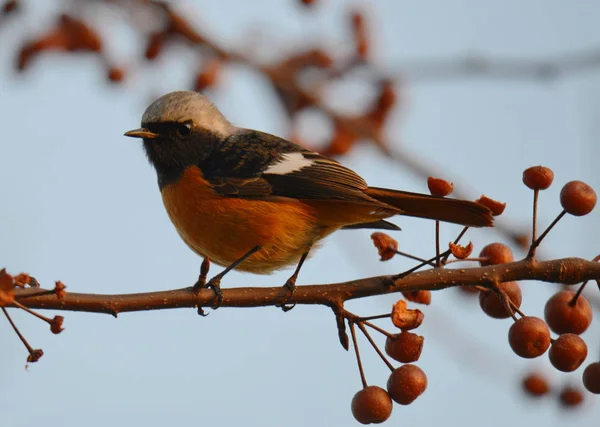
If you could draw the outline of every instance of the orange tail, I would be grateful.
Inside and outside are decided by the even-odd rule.
[[[490,210],[486,207],[474,202],[401,191],[373,187],[369,187],[365,192],[369,196],[379,201],[387,204],[401,210],[403,215],[431,219],[474,227],[493,226],[493,219]]]

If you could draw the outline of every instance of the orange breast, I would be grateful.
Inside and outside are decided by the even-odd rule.
[[[209,257],[212,261],[225,266],[231,264],[257,245],[261,245],[261,250],[242,263],[237,269],[258,273],[269,273],[277,269],[296,263],[304,252],[319,238],[329,233],[316,224],[313,209],[297,201],[270,201],[223,197],[214,192],[197,167],[187,168],[179,182],[165,185],[161,193],[168,215],[182,238],[190,248],[200,255]]]

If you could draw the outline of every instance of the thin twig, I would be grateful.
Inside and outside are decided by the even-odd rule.
[[[395,276],[394,275],[394,280],[397,280],[407,276],[412,273],[425,266],[430,264],[438,259],[437,255],[425,261]],[[444,254],[449,253],[452,251],[448,250],[444,252]]]
[[[363,317],[359,317],[358,321],[365,322],[367,321],[380,319],[387,318],[391,317],[391,313],[389,313],[385,314],[375,315]]]
[[[36,289],[37,291],[27,295],[28,297],[35,296],[54,295],[57,293],[53,290],[48,290],[40,288],[33,288],[31,289]],[[19,297],[15,296],[15,300],[16,299]]]
[[[499,298],[508,314],[510,315],[515,322],[518,320],[513,309],[514,305],[508,296],[506,292],[504,292],[499,286],[496,282],[492,288],[493,290]]]
[[[21,333],[9,314],[5,307],[0,307],[8,320],[13,329],[29,353],[33,356],[34,352],[34,350],[30,345],[25,338]]]
[[[539,189],[535,188],[537,189],[534,189],[533,210],[532,227],[532,237],[531,241],[532,247],[535,242],[537,237],[537,211],[538,207]]]
[[[394,366],[392,365],[381,351],[368,332],[363,324],[359,322],[358,326],[361,330],[371,345],[380,357],[382,360],[388,367],[391,371],[394,371]]]
[[[526,317],[526,316],[514,302],[510,299],[508,299],[509,302],[511,306],[514,310],[517,313],[522,317]]]
[[[450,260],[445,263],[445,265],[447,265],[460,262],[478,262],[487,261],[487,258],[483,257],[474,257],[476,258],[472,258],[456,259]]]
[[[391,333],[383,329],[372,323],[367,321],[362,321],[364,322],[361,322],[375,330],[379,332],[388,338],[392,338],[394,336]]]
[[[535,252],[537,248],[545,237],[567,212],[564,209],[552,222],[540,236],[540,237],[535,240],[532,244],[528,253],[527,258],[533,258],[535,254]]]
[[[368,385],[365,376],[359,350],[355,329],[354,322],[350,320],[348,320],[351,332],[352,339],[358,366],[362,383],[365,389]]]
[[[436,266],[435,263],[429,261],[424,259],[425,258],[418,257],[408,253],[402,251],[396,250],[394,250],[394,253],[401,256],[417,261],[421,262],[427,265],[434,267]]]
[[[32,310],[26,306],[25,306],[18,301],[15,300],[13,305],[40,319],[48,323],[48,324],[52,324],[52,319],[49,318],[43,315]]]
[[[573,308],[576,304],[579,297],[583,291],[588,282],[587,280],[581,284],[576,292],[572,298],[569,302],[569,306]]]

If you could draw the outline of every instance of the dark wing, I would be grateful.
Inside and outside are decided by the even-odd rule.
[[[381,204],[364,193],[368,185],[359,175],[332,159],[327,158],[284,139],[265,133],[249,130],[231,136],[217,146],[211,155],[200,165],[205,177],[214,187],[219,194],[231,197],[256,198],[281,197],[300,199],[327,200],[333,199],[354,202],[363,202]]]

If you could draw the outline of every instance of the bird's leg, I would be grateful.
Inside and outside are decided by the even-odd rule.
[[[218,274],[211,278],[208,282],[204,283],[205,281],[200,278],[192,288],[193,292],[197,293],[200,289],[205,288],[211,289],[215,292],[216,298],[215,302],[211,308],[216,309],[222,304],[223,300],[223,295],[220,286],[221,279],[229,272],[235,268],[244,261],[255,253],[261,249],[260,245],[257,245],[241,257],[232,263],[228,266],[222,271]]]
[[[303,254],[300,259],[298,264],[293,274],[286,282],[283,287],[288,293],[288,294],[282,303],[276,306],[281,308],[285,313],[295,307],[296,304],[290,305],[286,305],[287,301],[291,298],[294,293],[296,289],[296,281],[299,274],[300,270],[308,255],[310,251],[310,247]]]

